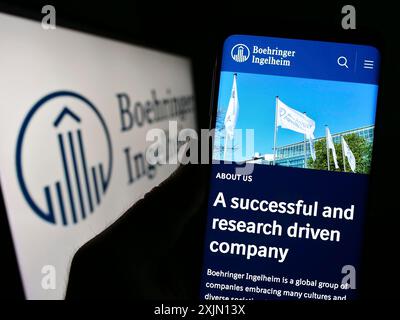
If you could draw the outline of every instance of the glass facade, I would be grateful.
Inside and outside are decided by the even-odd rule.
[[[302,141],[297,143],[280,147],[277,148],[277,157],[276,164],[278,165],[294,167],[305,168],[305,159],[311,158],[310,147],[308,141],[306,142]],[[340,143],[340,137],[355,133],[364,138],[370,143],[373,143],[374,127],[373,125],[369,126],[347,131],[332,134],[332,138],[335,143]],[[325,137],[321,137],[314,140],[315,143],[320,140],[325,139]],[[305,146],[305,152],[303,151]]]

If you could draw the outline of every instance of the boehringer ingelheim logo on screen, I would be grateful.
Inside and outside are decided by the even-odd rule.
[[[66,226],[73,225],[85,220],[100,206],[109,187],[112,170],[112,146],[109,132],[103,117],[93,103],[78,93],[67,91],[58,91],[47,95],[34,104],[24,119],[17,139],[16,156],[16,165],[17,177],[23,196],[30,207],[38,217],[50,224]]]
[[[248,47],[246,45],[242,44],[237,44],[232,48],[231,53],[231,55],[232,59],[239,63],[247,61],[250,55],[250,51]]]

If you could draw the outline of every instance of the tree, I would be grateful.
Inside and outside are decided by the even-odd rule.
[[[356,173],[369,173],[372,154],[372,145],[364,138],[354,133],[343,136],[356,159]],[[316,161],[313,161],[311,157],[307,161],[307,167],[309,168],[323,170],[328,170],[327,161],[326,139],[322,139],[315,142]],[[329,150],[330,171],[344,171],[342,149],[341,143],[334,143],[336,151],[337,159],[339,168],[335,169],[332,150]],[[346,163],[346,172],[351,172],[350,166],[346,157],[345,159]]]

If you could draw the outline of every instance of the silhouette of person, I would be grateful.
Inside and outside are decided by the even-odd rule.
[[[137,202],[113,224],[79,249],[73,258],[66,295],[66,299],[131,299],[199,299],[199,294],[202,263],[203,246],[206,218],[207,187],[209,178],[209,165],[181,165],[168,179],[153,189]]]

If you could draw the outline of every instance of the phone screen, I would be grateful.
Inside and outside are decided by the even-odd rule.
[[[375,47],[363,45],[242,35],[233,35],[225,40],[221,57],[215,109],[215,127],[205,243],[200,298],[208,300],[289,300],[347,300],[357,298],[359,291],[358,275],[360,267],[369,178],[374,137],[374,127],[377,102],[380,55]]]

